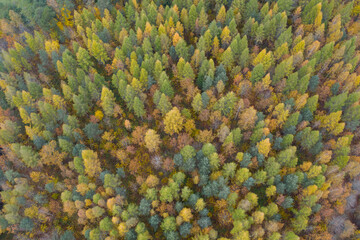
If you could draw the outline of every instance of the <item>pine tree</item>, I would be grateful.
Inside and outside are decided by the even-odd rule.
[[[78,63],[84,70],[88,70],[88,68],[93,66],[93,61],[92,63],[91,58],[89,54],[86,49],[80,47],[77,53],[76,54],[77,59]]]
[[[196,5],[192,5],[190,8],[189,13],[189,22],[191,30],[191,31],[195,31],[195,24],[197,17],[198,14],[195,6]]]
[[[109,60],[108,54],[107,53],[105,49],[101,40],[95,37],[95,39],[91,40],[89,38],[88,43],[88,48],[90,51],[91,55],[95,57],[95,59],[96,59],[103,64],[105,64],[105,62]],[[94,36],[92,37],[94,38]]]
[[[234,60],[232,52],[231,47],[228,47],[224,52],[222,55],[221,60],[222,64],[229,70],[232,68]]]
[[[144,107],[144,103],[139,99],[140,98],[136,96],[134,100],[134,111],[136,116],[138,117],[142,117],[144,116],[146,112]]]
[[[251,0],[246,3],[245,15],[245,19],[254,18],[256,19],[258,14],[258,1],[256,0]]]
[[[293,4],[293,0],[278,0],[277,3],[278,7],[278,11],[281,12],[285,11],[288,14],[291,9]]]
[[[162,114],[164,115],[170,111],[171,110],[171,106],[172,106],[167,96],[163,93],[162,93],[160,98],[159,100],[158,107]]]
[[[101,105],[103,109],[106,116],[110,116],[113,115],[114,110],[115,100],[114,95],[112,91],[105,87],[102,88],[101,97]]]
[[[221,36],[220,34],[221,39],[222,47],[225,48],[229,45],[231,41],[230,30],[227,26],[225,26],[222,31]]]
[[[261,80],[265,74],[263,64],[259,63],[261,64],[256,65],[251,73],[251,77],[250,80],[253,84]]]
[[[224,5],[222,5],[216,17],[216,21],[222,23],[220,24],[224,24],[225,22],[226,14],[226,10]]]
[[[200,93],[199,93],[196,95],[195,96],[192,102],[192,106],[194,110],[194,111],[199,112],[202,110],[203,106],[202,98]]]
[[[240,58],[240,63],[243,68],[247,67],[249,63],[249,49],[246,47],[242,52]]]

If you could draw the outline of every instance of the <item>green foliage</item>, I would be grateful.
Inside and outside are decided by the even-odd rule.
[[[101,97],[101,104],[104,111],[105,115],[110,116],[113,114],[113,110],[115,102],[114,93],[113,95],[112,91],[105,87],[102,88]]]
[[[359,58],[358,29],[359,1],[319,0],[286,0],[266,1],[252,0],[180,1],[70,1],[66,0],[46,1],[4,0],[0,2],[1,14],[0,40],[2,48],[0,55],[0,171],[2,211],[0,215],[0,233],[10,232],[21,238],[50,239],[243,239],[312,239],[325,238],[357,239],[357,234],[346,215],[341,216],[353,183],[359,171],[358,150],[358,129],[360,125]]]

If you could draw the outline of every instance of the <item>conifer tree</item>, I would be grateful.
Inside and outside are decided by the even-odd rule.
[[[113,112],[115,101],[114,95],[112,91],[105,87],[102,88],[101,97],[101,105],[104,111],[105,115],[110,116],[114,113]]]
[[[183,126],[184,119],[181,114],[177,107],[174,107],[172,110],[167,113],[164,119],[165,131],[167,134],[172,135],[176,133],[178,133],[182,130]]]
[[[142,117],[144,116],[146,112],[144,107],[144,103],[139,99],[140,98],[136,96],[134,99],[134,111],[136,116],[138,117]]]

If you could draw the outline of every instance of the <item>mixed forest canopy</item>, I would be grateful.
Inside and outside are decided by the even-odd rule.
[[[0,0],[0,179],[2,208],[0,212],[0,233],[13,239],[162,240],[192,239],[199,240],[266,240],[323,240],[360,238],[360,142],[360,1],[324,0],[119,0]]]

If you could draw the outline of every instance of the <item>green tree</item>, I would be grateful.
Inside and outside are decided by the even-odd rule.
[[[228,47],[224,52],[222,55],[221,60],[222,64],[229,70],[232,68],[234,60],[232,52],[231,47]]]
[[[39,154],[33,150],[30,146],[20,146],[19,152],[21,157],[23,160],[23,161],[27,167],[33,168],[37,166],[39,159]]]
[[[256,65],[251,73],[251,76],[250,81],[254,84],[259,81],[261,81],[261,80],[265,74],[263,64],[262,65],[261,63]]]
[[[195,5],[193,5],[190,7],[189,14],[189,22],[191,30],[191,31],[195,31],[195,23],[198,15]]]
[[[240,59],[240,63],[243,68],[247,67],[249,63],[249,49],[246,47],[241,53]]]
[[[251,0],[246,3],[245,15],[245,19],[253,18],[257,18],[258,12],[258,1],[256,0]]]
[[[136,96],[134,100],[134,111],[136,116],[138,117],[142,117],[144,116],[146,112],[145,110],[144,103],[139,99],[140,98]]]
[[[158,107],[162,114],[164,115],[170,111],[172,106],[167,96],[163,93],[162,92],[158,105]]]
[[[102,41],[97,37],[93,35],[93,40],[88,39],[88,48],[90,52],[91,55],[95,57],[95,59],[96,59],[103,64],[105,64],[105,62],[109,60],[108,54],[107,53],[105,49]]]
[[[236,101],[238,100],[233,92],[229,92],[227,95],[218,100],[214,107],[215,110],[220,110],[223,115],[229,117],[232,115]]]
[[[110,116],[113,115],[115,102],[115,98],[113,92],[109,89],[107,87],[103,86],[101,94],[101,105],[103,109],[106,116]]]
[[[1,128],[0,133],[0,144],[7,144],[16,142],[18,135],[20,132],[20,127],[16,124],[18,123],[9,120],[5,120],[4,122],[0,124]]]
[[[111,218],[106,217],[100,221],[99,226],[101,231],[105,231],[109,232],[113,227],[113,224],[111,220],[109,219]]]
[[[63,60],[63,64],[66,71],[71,74],[75,74],[76,69],[77,65],[77,63],[75,59],[73,57],[70,51],[68,49],[64,51],[62,55]]]
[[[163,222],[161,224],[161,229],[166,232],[170,231],[174,231],[176,230],[176,226],[175,217],[171,216],[164,218]]]
[[[194,110],[194,111],[199,112],[202,110],[203,106],[202,98],[200,93],[199,93],[196,95],[195,96],[192,102],[192,106]]]
[[[342,110],[342,108],[345,104],[348,97],[348,93],[346,92],[340,94],[330,98],[325,104],[325,108],[328,108],[330,112],[336,112]]]
[[[279,11],[279,12],[283,12],[284,10],[288,15],[289,11],[291,11],[293,3],[293,0],[278,0],[277,3]]]
[[[87,50],[81,47],[80,47],[77,53],[76,54],[77,59],[79,66],[83,68],[84,70],[88,70],[88,68],[93,66],[93,61],[92,63],[91,58]]]

